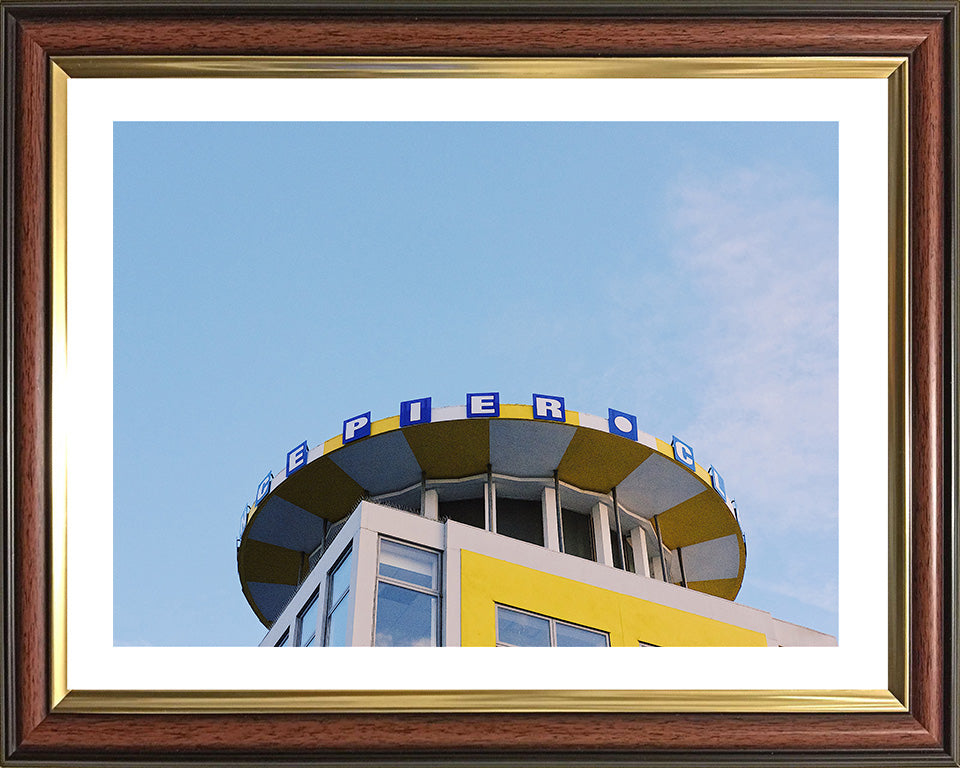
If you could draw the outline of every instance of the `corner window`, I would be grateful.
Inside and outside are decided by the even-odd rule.
[[[547,617],[497,605],[496,610],[496,646],[551,647],[609,647],[608,633]]]
[[[331,570],[328,575],[327,600],[324,645],[334,647],[343,647],[350,644],[348,636],[349,617],[351,601],[349,597],[349,590],[351,574],[351,552],[349,549]]]
[[[305,606],[298,615],[296,624],[297,646],[306,647],[312,645],[316,639],[318,611],[318,592],[315,592],[310,598]],[[281,642],[286,643],[286,634]]]
[[[439,553],[381,538],[375,611],[375,629],[374,646],[439,646],[439,608],[440,592]]]
[[[288,645],[290,632],[288,627],[282,635],[279,640],[275,643],[275,647],[284,647]]]

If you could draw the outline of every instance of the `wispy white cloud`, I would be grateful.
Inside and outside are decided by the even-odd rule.
[[[838,604],[838,583],[836,578],[828,578],[822,581],[818,580],[812,580],[808,576],[791,580],[765,580],[760,589],[795,600],[804,604],[829,612],[836,613]]]
[[[833,614],[837,613],[838,219],[835,201],[817,193],[810,180],[771,166],[728,172],[719,178],[693,172],[679,179],[668,195],[671,213],[664,224],[670,244],[662,254],[641,253],[637,279],[617,285],[610,299],[629,319],[620,324],[623,343],[631,349],[636,377],[627,383],[637,393],[626,400],[645,402],[655,419],[669,419],[669,428],[694,446],[700,463],[713,463],[725,477],[728,489],[737,500],[751,549],[746,579],[756,585],[751,595],[766,594],[764,608],[781,618],[803,623],[803,618],[777,602],[777,595]],[[652,400],[650,381],[657,381],[658,394]]]
[[[751,524],[781,532],[796,529],[829,533],[836,531],[838,378],[837,214],[833,203],[809,192],[802,179],[784,177],[773,168],[745,170],[725,177],[719,186],[698,178],[685,178],[675,191],[676,261],[695,276],[694,284],[706,308],[701,339],[692,358],[702,387],[698,410],[685,427],[712,460],[723,463],[732,489],[746,505]]]

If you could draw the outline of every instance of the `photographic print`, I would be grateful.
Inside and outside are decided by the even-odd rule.
[[[838,124],[834,122],[412,122],[293,123],[116,122],[114,129],[114,640],[117,645],[481,645],[831,645],[838,635]],[[380,545],[367,551],[351,516],[363,497]],[[406,541],[393,532],[419,516]],[[239,517],[245,518],[237,553],[231,551]]]

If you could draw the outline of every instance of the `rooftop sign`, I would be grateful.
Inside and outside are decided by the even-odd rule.
[[[532,419],[569,424],[564,396],[533,393],[532,398]],[[475,392],[466,394],[464,405],[466,418],[499,418],[501,414],[500,392]],[[434,415],[431,396],[399,402],[399,424],[400,428],[431,423]],[[607,433],[637,442],[640,438],[637,416],[610,407],[605,425]],[[346,445],[370,436],[373,428],[372,412],[367,411],[343,420],[340,441],[340,445]],[[693,447],[674,436],[671,443],[673,458],[676,462],[696,474],[697,470]],[[288,452],[286,459],[286,477],[290,476],[308,464],[309,449],[306,440]],[[728,501],[723,478],[712,465],[708,472],[713,489],[724,501]],[[255,504],[259,504],[271,491],[273,476],[270,472],[258,486]],[[600,429],[602,422],[593,426]]]

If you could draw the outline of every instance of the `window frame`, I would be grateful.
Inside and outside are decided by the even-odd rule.
[[[330,624],[330,619],[332,614],[352,592],[352,572],[347,580],[347,589],[333,603],[334,597],[332,593],[333,577],[338,570],[352,554],[353,546],[351,542],[340,555],[325,575],[325,610],[323,616],[323,631],[321,647],[332,647],[328,645]]]
[[[531,647],[529,646],[519,646],[500,641],[500,632],[499,613],[500,609],[528,615],[540,619],[547,620],[549,624],[550,647],[560,647],[557,645],[556,626],[559,624],[595,633],[605,638],[607,648],[612,647],[610,641],[610,632],[553,617],[501,603],[495,603],[495,647]]]
[[[303,643],[303,619],[315,605],[319,609],[320,591],[318,587],[297,613],[294,625],[295,630],[294,635],[294,647],[310,647]],[[313,628],[313,633],[310,637],[311,644],[315,643],[319,629],[319,610]],[[281,641],[289,635],[289,628],[281,638]]]
[[[442,599],[443,571],[444,563],[443,552],[420,544],[399,539],[390,536],[378,535],[377,552],[373,602],[373,612],[371,628],[371,647],[388,647],[376,645],[377,621],[379,598],[379,586],[381,582],[400,588],[422,593],[436,598],[436,616],[437,638],[436,647],[443,647],[443,606]],[[427,552],[437,557],[437,577],[435,590],[387,576],[381,576],[380,571],[382,545],[384,541]]]

